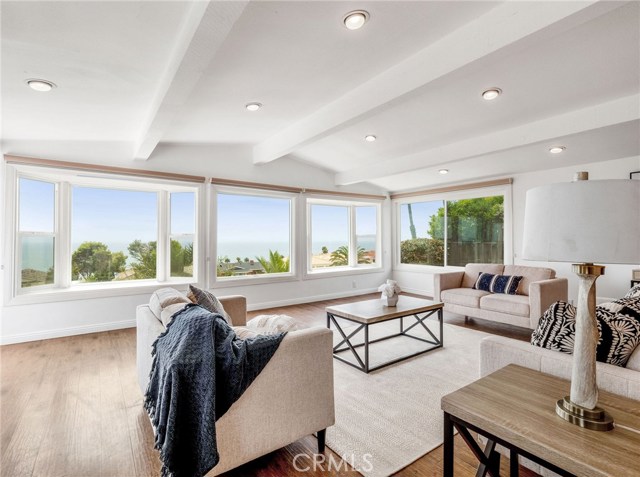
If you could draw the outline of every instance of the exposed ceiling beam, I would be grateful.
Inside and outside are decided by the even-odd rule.
[[[185,103],[204,72],[249,2],[244,1],[221,2],[217,1],[199,1],[193,2],[183,23],[182,29],[149,111],[134,148],[134,158],[144,160],[148,159],[171,123],[175,115]]]
[[[524,48],[544,38],[550,37],[574,27],[619,7],[621,3],[588,1],[572,2],[506,2],[361,85],[307,117],[256,145],[253,151],[253,160],[256,165],[271,162],[358,120],[423,86],[456,70],[500,50],[511,48]]]
[[[452,162],[507,150],[530,144],[553,140],[558,138],[640,119],[640,95],[636,94],[608,102],[592,106],[480,136],[461,141],[402,157],[389,158],[380,162],[336,174],[334,182],[338,185],[346,185],[417,170],[436,165],[444,165]]]

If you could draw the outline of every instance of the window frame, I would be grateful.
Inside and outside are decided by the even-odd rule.
[[[393,240],[393,271],[441,273],[443,271],[461,271],[465,267],[448,265],[445,246],[445,266],[401,263],[400,244],[401,218],[400,209],[401,205],[410,203],[434,201],[442,201],[446,209],[447,201],[497,196],[503,195],[504,213],[503,221],[504,233],[504,242],[503,261],[505,265],[513,263],[513,233],[512,210],[512,186],[508,185],[464,190],[435,194],[428,194],[392,199],[393,218],[392,222]],[[447,226],[445,226],[445,244],[447,235]]]
[[[19,305],[111,296],[144,294],[167,284],[184,290],[189,283],[197,282],[201,276],[202,265],[201,202],[203,184],[152,178],[123,176],[115,174],[69,170],[27,165],[6,165],[6,199],[12,206],[7,217],[5,248],[8,257],[13,257],[7,263],[11,279],[5,281],[5,295],[8,305]],[[71,271],[72,190],[73,186],[117,190],[155,192],[157,196],[157,240],[156,279],[151,279],[81,283],[73,282]],[[54,272],[54,284],[23,288],[21,284],[21,240],[19,228],[19,182],[20,178],[49,182],[55,185],[54,208],[55,219]],[[170,207],[169,198],[171,192],[193,192],[195,204],[194,277],[170,277],[170,264]]]
[[[18,175],[15,181],[15,220],[13,229],[14,233],[15,251],[14,255],[8,255],[14,257],[15,273],[13,273],[13,284],[16,290],[22,290],[22,245],[24,236],[49,236],[53,238],[54,242],[54,254],[53,258],[54,276],[53,283],[24,288],[24,290],[34,290],[34,292],[54,289],[58,286],[59,276],[59,266],[60,259],[58,251],[58,244],[60,240],[59,227],[60,218],[59,207],[59,184],[54,181],[37,178],[24,175]],[[20,179],[24,179],[48,183],[53,185],[54,192],[53,215],[53,232],[24,232],[20,230],[20,218],[19,214],[20,204],[19,200],[20,196]]]
[[[338,275],[358,275],[364,273],[378,273],[383,269],[382,256],[382,233],[381,229],[382,209],[382,201],[362,199],[358,200],[332,199],[310,196],[305,198],[306,247],[304,253],[304,279],[325,278]],[[322,205],[347,207],[348,211],[349,233],[349,265],[337,267],[326,267],[315,269],[311,268],[313,235],[312,230],[312,214],[311,209],[313,205]],[[356,207],[375,207],[376,211],[376,261],[372,264],[357,264],[357,254],[352,252],[357,249],[356,224]]]
[[[211,190],[211,208],[209,212],[210,222],[209,232],[210,236],[208,267],[208,282],[209,288],[220,288],[263,284],[267,283],[288,282],[297,281],[299,277],[298,242],[298,224],[299,198],[300,194],[283,191],[277,191],[220,185],[212,185]],[[218,240],[218,194],[281,199],[286,199],[290,201],[289,215],[290,219],[289,235],[290,245],[290,272],[267,274],[223,277],[217,277]]]

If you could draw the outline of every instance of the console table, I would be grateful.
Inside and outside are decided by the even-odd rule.
[[[610,432],[601,432],[584,429],[565,421],[555,414],[555,404],[558,399],[569,394],[570,383],[565,380],[511,364],[442,398],[441,407],[444,412],[444,477],[453,477],[453,436],[455,427],[480,462],[477,475],[483,476],[488,474],[497,477],[499,472],[499,455],[495,449],[497,443],[510,450],[510,476],[518,476],[518,457],[523,456],[561,475],[585,477],[637,477],[640,473],[640,402],[600,390],[599,406],[605,408],[614,419],[616,427]],[[487,438],[486,448],[482,449],[469,431],[475,432]]]

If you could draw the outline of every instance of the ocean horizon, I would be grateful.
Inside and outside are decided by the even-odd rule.
[[[254,260],[258,257],[269,257],[269,251],[277,251],[285,256],[289,256],[289,242],[218,242],[217,257],[227,257],[234,262],[238,256],[242,259],[247,258]],[[52,266],[54,253],[51,237],[30,236],[27,243],[23,244],[22,268],[46,271]],[[312,254],[322,254],[322,247],[327,247],[330,253],[339,247],[348,244],[343,241],[326,241],[324,242],[313,242],[312,247]],[[123,252],[127,257],[127,264],[130,265],[132,260],[129,255],[128,248],[129,243],[117,242],[104,242],[111,252]],[[358,237],[358,245],[368,250],[375,250],[376,236],[367,235]],[[82,242],[72,244],[72,254]]]

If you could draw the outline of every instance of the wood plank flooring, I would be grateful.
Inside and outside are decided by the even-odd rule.
[[[157,452],[153,448],[153,433],[142,404],[142,396],[137,384],[135,361],[135,329],[125,329],[0,347],[0,476],[5,477],[150,477],[160,475],[160,465]],[[301,452],[313,457],[316,439],[310,436],[225,474],[226,477],[355,476],[361,475],[343,462],[331,468],[326,463],[303,473],[296,471],[293,465],[293,457]],[[285,313],[311,325],[326,325],[324,307],[355,300],[350,298],[250,312],[249,317],[260,314]],[[395,475],[399,477],[429,477],[442,475],[442,447],[439,447]],[[529,335],[525,330],[452,316],[445,316],[445,322],[519,339],[528,339]],[[456,476],[465,477],[475,475],[475,459],[460,438],[456,437]],[[339,457],[327,448],[325,458],[340,462]],[[502,459],[502,471],[508,476],[508,459]],[[523,468],[520,475],[526,477],[536,475]],[[377,295],[364,295],[355,299],[371,299]]]

